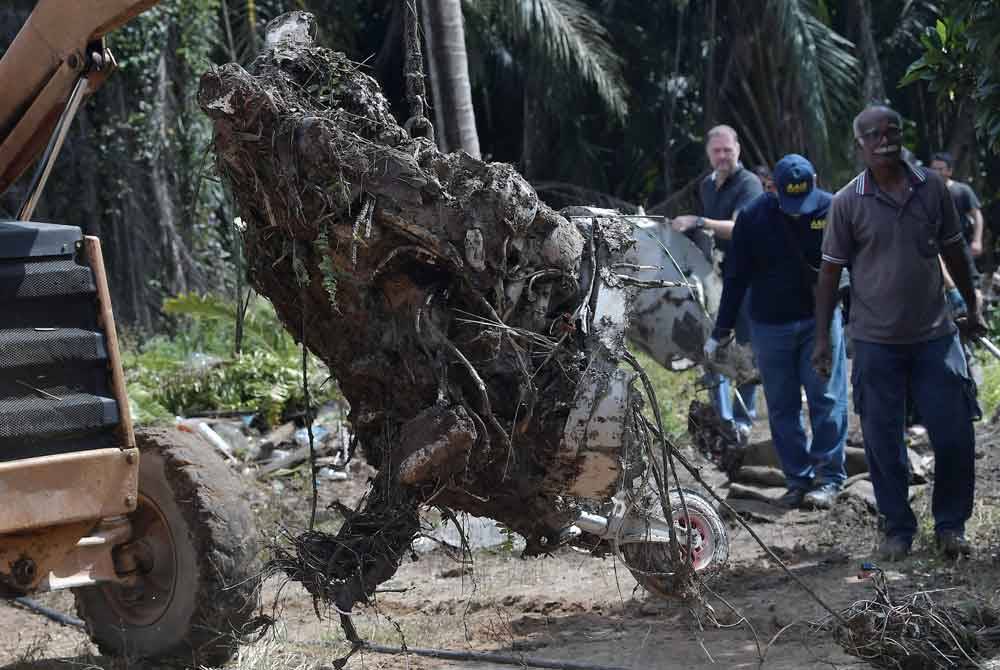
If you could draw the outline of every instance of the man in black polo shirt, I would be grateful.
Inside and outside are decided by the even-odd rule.
[[[930,162],[930,168],[944,179],[952,198],[959,216],[963,234],[970,247],[971,255],[977,259],[983,253],[983,220],[980,201],[971,187],[967,184],[952,179],[954,163],[951,153],[946,152],[940,152],[933,155]]]
[[[761,182],[751,171],[744,169],[739,161],[740,147],[735,130],[728,125],[719,125],[708,131],[706,150],[713,172],[700,184],[701,216],[683,215],[672,220],[672,227],[679,232],[689,232],[699,229],[709,230],[714,237],[716,248],[725,255],[729,247],[735,220],[740,210],[763,192]],[[739,391],[747,412],[738,403],[734,412],[730,380],[722,375],[707,372],[703,380],[710,391],[713,404],[723,421],[734,422],[741,437],[748,436],[755,413],[756,384],[740,386]],[[735,326],[735,337],[742,344],[750,341],[750,325],[745,300]],[[723,272],[726,265],[723,257]]]
[[[817,296],[817,331],[812,364],[820,374],[830,375],[832,344],[830,329],[842,267],[851,266],[851,320],[848,328],[854,344],[852,379],[855,409],[861,419],[866,455],[879,512],[886,518],[886,536],[879,550],[881,559],[896,560],[908,555],[918,524],[908,501],[909,472],[903,435],[907,390],[911,392],[936,455],[932,507],[938,545],[949,559],[971,553],[963,531],[973,509],[975,473],[973,420],[978,418],[979,410],[956,327],[944,297],[940,255],[968,306],[968,316],[962,327],[971,338],[987,332],[971,282],[971,256],[963,240],[957,213],[943,178],[902,160],[902,123],[899,113],[878,105],[864,110],[854,121],[854,134],[867,168],[834,196],[826,228]]]
[[[814,293],[822,242],[831,195],[815,186],[815,170],[808,160],[797,154],[788,154],[775,166],[774,177],[777,193],[759,196],[739,213],[726,265],[724,289],[715,328],[706,351],[711,352],[713,342],[728,342],[745,294],[752,288],[750,311],[753,349],[762,378],[771,434],[789,489],[779,502],[786,507],[831,508],[846,476],[844,466],[844,448],[847,432],[847,397],[846,360],[839,312],[835,316],[830,330],[833,343],[833,367],[829,379],[821,377],[810,366],[815,334]],[[806,389],[812,437],[806,435],[801,414],[801,392]]]

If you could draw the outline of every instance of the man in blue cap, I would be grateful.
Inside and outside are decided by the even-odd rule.
[[[779,502],[786,507],[831,508],[846,476],[844,468],[844,447],[847,430],[847,398],[846,363],[841,316],[835,312],[830,329],[832,362],[829,379],[819,376],[811,364],[816,329],[814,291],[821,259],[821,246],[832,194],[817,188],[814,166],[801,155],[790,154],[777,163],[773,175],[777,193],[761,195],[741,211],[736,221],[725,271],[723,296],[712,337],[706,346],[706,355],[713,358],[718,347],[731,341],[738,310],[745,293],[750,289],[751,343],[762,378],[773,442],[783,469],[788,490]],[[805,388],[813,439],[807,438],[801,415],[801,388]]]

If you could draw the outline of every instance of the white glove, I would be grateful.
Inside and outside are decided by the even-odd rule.
[[[713,360],[720,346],[720,341],[713,337],[710,337],[706,342],[703,348],[706,360]]]
[[[711,335],[703,347],[703,351],[705,355],[705,360],[710,362],[717,361],[720,355],[727,346],[733,342],[734,338],[734,333],[730,330],[721,340]]]

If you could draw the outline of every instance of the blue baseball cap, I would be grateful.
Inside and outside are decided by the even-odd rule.
[[[815,185],[816,172],[812,164],[804,157],[798,154],[787,154],[777,164],[773,172],[773,177],[778,197],[780,208],[787,214],[794,215],[815,210],[819,202],[820,197]]]

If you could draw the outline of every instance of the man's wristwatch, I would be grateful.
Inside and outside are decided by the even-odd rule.
[[[698,229],[703,229],[705,226],[705,218],[701,216],[698,216],[695,222],[695,228]]]

